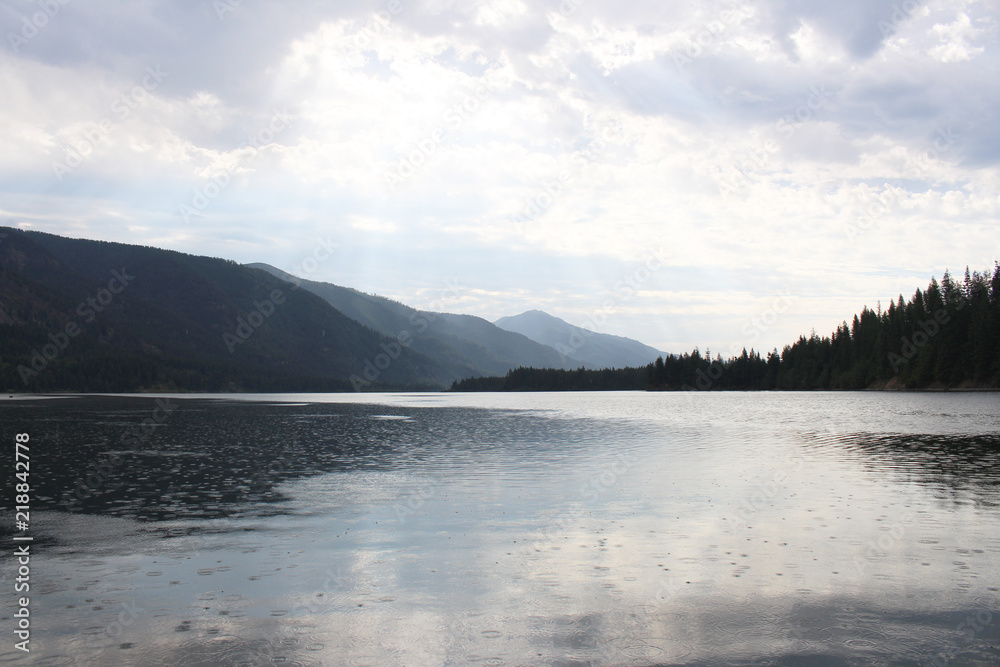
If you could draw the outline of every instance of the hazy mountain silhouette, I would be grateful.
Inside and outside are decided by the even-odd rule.
[[[406,339],[412,349],[429,357],[456,379],[473,376],[502,375],[511,369],[523,366],[561,368],[576,368],[590,365],[576,358],[565,357],[551,347],[522,334],[505,329],[476,316],[420,311],[387,298],[328,283],[300,279],[270,265],[255,262],[246,266],[266,271],[321,297],[339,311],[358,322],[394,339]]]
[[[495,323],[498,327],[522,334],[535,341],[552,347],[566,356],[571,356],[597,368],[618,368],[642,366],[651,363],[663,353],[634,339],[614,335],[592,332],[573,325],[559,318],[539,310],[530,310],[519,315],[500,318]]]
[[[374,378],[372,385],[444,387],[456,377],[454,371],[411,349],[394,347],[393,341],[351,319],[308,290],[297,288],[269,274],[231,261],[133,245],[66,238],[39,232],[0,227],[0,387],[18,391],[133,391],[147,389],[216,390],[352,390],[351,377]]]

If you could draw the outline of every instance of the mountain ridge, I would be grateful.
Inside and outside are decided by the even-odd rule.
[[[448,358],[456,380],[477,375],[501,375],[519,366],[540,366],[562,368],[573,368],[589,365],[580,360],[566,357],[554,349],[519,333],[506,330],[478,316],[422,311],[388,298],[325,282],[303,279],[264,263],[252,263],[245,266],[264,271],[314,293],[354,320],[402,343],[401,338],[414,349],[442,363]]]
[[[520,333],[536,341],[551,346],[567,358],[569,354],[595,368],[615,368],[632,367],[652,363],[662,352],[631,338],[591,331],[571,324],[544,311],[533,309],[514,316],[502,317],[495,321],[496,326]]]
[[[0,227],[0,309],[0,386],[34,391],[255,390],[350,391],[350,376],[363,373],[393,341],[345,316],[318,297],[263,272],[250,270],[232,261],[143,246],[62,237],[41,232]],[[378,384],[402,387],[445,387],[452,375],[422,353],[402,349],[378,375]]]

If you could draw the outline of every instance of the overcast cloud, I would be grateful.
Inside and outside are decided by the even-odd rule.
[[[340,247],[306,276],[389,296],[417,307],[435,307],[449,290],[447,310],[496,318],[534,308],[675,352],[706,346],[725,355],[743,345],[771,349],[811,330],[824,335],[863,306],[911,293],[945,270],[988,269],[1000,255],[1000,142],[997,2],[629,2],[596,0],[459,2],[403,0],[377,3],[199,1],[0,2],[0,223],[64,235],[145,244],[248,262],[263,261],[298,274],[320,239]],[[667,265],[648,261],[659,251]]]

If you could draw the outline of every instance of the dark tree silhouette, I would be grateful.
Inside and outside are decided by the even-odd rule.
[[[848,323],[843,321],[829,337],[803,336],[779,352],[775,349],[765,355],[753,348],[727,360],[704,358],[696,347],[691,353],[661,357],[644,369],[620,369],[612,371],[558,371],[518,368],[502,378],[477,378],[454,383],[453,389],[462,391],[620,389],[685,390],[812,390],[884,388],[997,388],[1000,384],[1000,263],[996,264],[992,275],[966,269],[964,280],[960,284],[946,271],[939,284],[933,277],[925,292],[918,291],[906,302],[901,295],[884,310],[879,303],[875,310],[866,307]]]

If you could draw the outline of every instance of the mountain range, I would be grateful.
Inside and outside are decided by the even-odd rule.
[[[539,310],[530,310],[519,315],[500,318],[494,322],[500,328],[519,333],[539,343],[550,346],[566,358],[571,357],[583,361],[586,367],[599,369],[606,368],[640,367],[652,363],[664,353],[630,338],[595,332],[581,327],[576,327],[561,319]]]
[[[420,311],[390,299],[327,283],[301,279],[267,264],[257,263],[246,266],[265,271],[316,295],[355,321],[386,336],[396,339],[405,338],[412,349],[439,361],[456,379],[476,375],[501,375],[518,366],[569,368],[584,366],[584,362],[571,358],[563,358],[556,350],[519,333],[498,327],[484,319],[476,316]]]
[[[518,331],[508,322],[503,328],[476,316],[420,311],[386,298],[327,283],[303,280],[265,264],[241,265],[232,261],[141,246],[69,238],[12,228],[0,228],[0,387],[15,391],[129,391],[154,390],[237,391],[327,391],[442,388],[464,377],[501,375],[516,367],[597,368],[613,357],[594,356],[597,345],[570,356],[540,339]],[[553,317],[552,329],[571,326]]]

